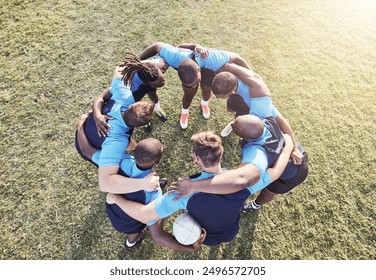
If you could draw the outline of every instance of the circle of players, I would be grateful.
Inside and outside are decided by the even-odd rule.
[[[308,175],[308,155],[296,140],[290,124],[273,105],[271,92],[263,80],[240,55],[233,52],[203,47],[196,44],[182,44],[176,47],[162,42],[155,42],[138,55],[131,50],[127,51],[121,63],[115,67],[111,86],[93,100],[93,112],[79,116],[75,140],[76,148],[81,157],[98,167],[99,189],[106,193],[106,211],[114,229],[126,235],[124,247],[130,249],[137,247],[149,233],[154,243],[176,250],[194,252],[204,245],[213,246],[232,241],[238,233],[240,214],[259,210],[261,206],[271,201],[275,195],[286,193],[304,181]],[[145,138],[137,143],[131,137],[136,127],[151,131],[151,119],[155,116],[164,122],[168,117],[159,100],[157,89],[165,85],[165,72],[171,67],[177,71],[182,87],[183,94],[180,121],[181,130],[188,128],[189,108],[200,86],[202,97],[200,106],[204,120],[210,118],[209,100],[213,91],[214,96],[227,101],[227,111],[235,113],[235,119],[222,129],[220,136],[210,131],[197,132],[192,135],[191,142],[194,163],[201,169],[200,173],[174,182],[167,187],[167,179],[161,178],[153,171],[153,167],[163,158],[164,146],[157,138]],[[186,245],[180,243],[163,227],[164,219],[180,210],[186,211],[202,226],[202,234],[196,242]],[[224,152],[220,137],[226,137],[233,132],[240,138],[242,143],[241,162],[236,169],[226,170],[221,167],[221,159]],[[150,101],[141,101],[146,94]],[[247,199],[257,193],[256,199]]]

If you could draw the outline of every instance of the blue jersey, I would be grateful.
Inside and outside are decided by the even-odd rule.
[[[202,193],[198,192],[186,197],[181,198],[175,202],[172,200],[177,196],[166,194],[155,200],[154,210],[162,218],[169,216],[179,210],[187,210],[200,224],[207,231],[207,235],[203,243],[212,246],[220,244],[222,242],[228,242],[232,240],[238,232],[239,226],[239,209],[250,194],[250,188],[248,188],[236,193],[223,195]],[[211,174],[204,172],[202,172],[194,177],[189,177],[193,180],[203,180],[215,176],[215,174]],[[270,177],[267,175],[262,177],[256,185],[266,185],[270,183]]]
[[[102,151],[98,162],[99,166],[108,166],[119,165],[123,155],[129,143],[129,138],[132,132],[132,128],[128,127],[123,120],[122,112],[126,111],[131,104],[135,103],[135,100],[129,87],[125,86],[121,78],[117,78],[112,80],[110,91],[112,95],[111,99],[104,106],[102,113],[114,118],[107,123],[112,127],[110,135],[106,137],[102,145]]]
[[[118,205],[114,204],[106,204],[107,215],[110,219],[113,226],[117,231],[129,234],[133,233],[137,233],[141,232],[146,225],[132,218],[125,213]],[[126,177],[133,178],[143,178],[149,174],[154,170],[150,169],[140,169],[137,165],[134,157],[126,153],[124,153],[121,160],[119,174]],[[157,190],[150,192],[143,190],[122,195],[127,199],[141,203],[145,205],[162,196],[162,192],[159,187]],[[101,151],[99,150],[93,155],[92,159],[94,163],[98,163]],[[147,224],[147,225],[151,225],[155,223],[154,221]]]
[[[209,54],[207,58],[202,60],[200,54],[195,55],[195,59],[199,66],[202,68],[208,69],[213,71],[217,71],[224,65],[229,62],[230,62],[230,58],[228,54],[224,51],[219,50],[215,49],[209,49]]]
[[[182,48],[175,47],[171,45],[167,44],[164,44],[160,51],[159,56],[165,60],[167,64],[175,69],[178,69],[178,67],[181,61],[187,58],[193,58],[195,53],[191,50]]]
[[[181,61],[187,58],[190,58],[195,60],[201,69],[202,68],[209,69],[215,71],[219,70],[223,65],[230,61],[230,57],[226,52],[214,49],[210,49],[208,57],[205,60],[201,59],[200,54],[195,55],[193,51],[189,49],[175,47],[168,44],[164,44],[160,51],[160,57],[165,59],[168,65],[174,68],[174,69],[178,69],[178,67]]]
[[[236,94],[240,95],[243,99],[250,109],[250,114],[254,115],[262,119],[267,118],[265,117],[271,116],[275,118],[279,113],[272,103],[272,100],[270,96],[259,97],[253,98],[251,96],[251,91],[250,86],[244,83],[239,79],[237,79],[238,83],[238,86],[236,90]]]

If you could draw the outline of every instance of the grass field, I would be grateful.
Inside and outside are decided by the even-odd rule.
[[[375,199],[376,163],[376,118],[376,2],[360,0],[277,0],[249,1],[234,0],[164,1],[148,0],[126,1],[52,0],[40,1],[0,0],[0,63],[1,67],[0,86],[0,217],[0,259],[75,259],[152,259],[261,259],[282,260],[353,259],[357,260],[376,259]],[[236,52],[246,59],[264,79],[272,91],[274,104],[289,121],[297,137],[310,155],[310,173],[306,182],[286,195],[277,197],[260,211],[242,216],[239,234],[233,242],[214,247],[203,246],[197,253],[180,253],[154,245],[149,236],[138,250],[127,252],[121,246],[125,237],[113,230],[105,212],[105,194],[98,190],[97,170],[80,158],[74,147],[76,117],[90,109],[93,98],[109,85],[114,67],[129,47],[138,53],[156,40],[176,45],[185,42]],[[136,140],[151,136],[162,138],[166,145],[164,157],[155,171],[172,181],[197,171],[191,165],[190,135],[199,130],[212,130],[218,133],[234,117],[225,111],[225,103],[213,97],[211,102],[212,116],[207,122],[200,114],[198,93],[190,109],[190,126],[182,132],[178,123],[182,93],[176,71],[169,69],[166,84],[159,92],[163,109],[169,110],[169,119],[165,124],[155,118],[153,132],[148,134],[140,130],[135,131]],[[240,161],[238,139],[232,135],[224,140],[225,153],[222,166],[234,168]],[[172,218],[166,222],[171,227]]]

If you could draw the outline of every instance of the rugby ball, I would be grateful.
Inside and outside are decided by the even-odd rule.
[[[185,245],[190,245],[196,242],[199,238],[201,234],[202,230],[201,225],[187,212],[185,212],[177,217],[174,221],[173,226],[173,234],[177,241],[182,244]]]

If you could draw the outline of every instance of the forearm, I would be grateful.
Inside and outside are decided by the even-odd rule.
[[[281,176],[289,161],[292,150],[292,147],[285,147],[282,152],[277,159],[273,166],[274,167],[269,168],[266,170],[269,174],[270,178],[270,183],[274,182],[276,180]]]
[[[183,43],[179,45],[178,44],[178,48],[184,48],[193,50],[198,46],[200,45],[189,43]]]
[[[134,201],[128,200],[123,197],[119,195],[118,194],[115,198],[115,203],[127,214],[131,217],[145,224],[146,224],[154,220],[158,220],[160,217],[155,213],[154,208],[152,205],[145,205]]]
[[[94,117],[98,118],[102,113],[102,110],[105,103],[107,101],[111,98],[112,94],[110,92],[109,88],[105,90],[99,96],[94,99],[92,109],[93,107],[93,113]]]
[[[229,55],[230,53],[230,61],[235,64],[240,65],[238,66],[244,67],[248,69],[251,69],[251,67],[246,61],[246,60],[239,55],[235,53],[231,53],[230,51]]]
[[[157,43],[154,43],[145,49],[139,56],[140,59],[143,60],[151,57],[158,54],[163,45],[163,43],[159,42],[155,42]]]
[[[228,170],[223,172],[210,179],[197,181],[193,181],[192,183],[194,186],[195,191],[203,192],[207,193],[224,194],[234,193],[244,189],[251,185],[255,184],[260,178],[260,173],[256,166],[250,164],[246,164],[236,168],[238,169]]]
[[[284,134],[287,134],[292,138],[294,149],[297,149],[298,147],[298,143],[295,138],[294,133],[290,125],[286,119],[280,114],[279,113],[275,119],[279,126],[281,130]]]
[[[144,178],[140,179],[130,178],[117,174],[118,170],[116,171],[108,171],[108,167],[103,167],[99,166],[99,186],[101,191],[106,192],[117,194],[120,194],[136,192],[142,190],[144,190],[148,182],[144,180]]]

